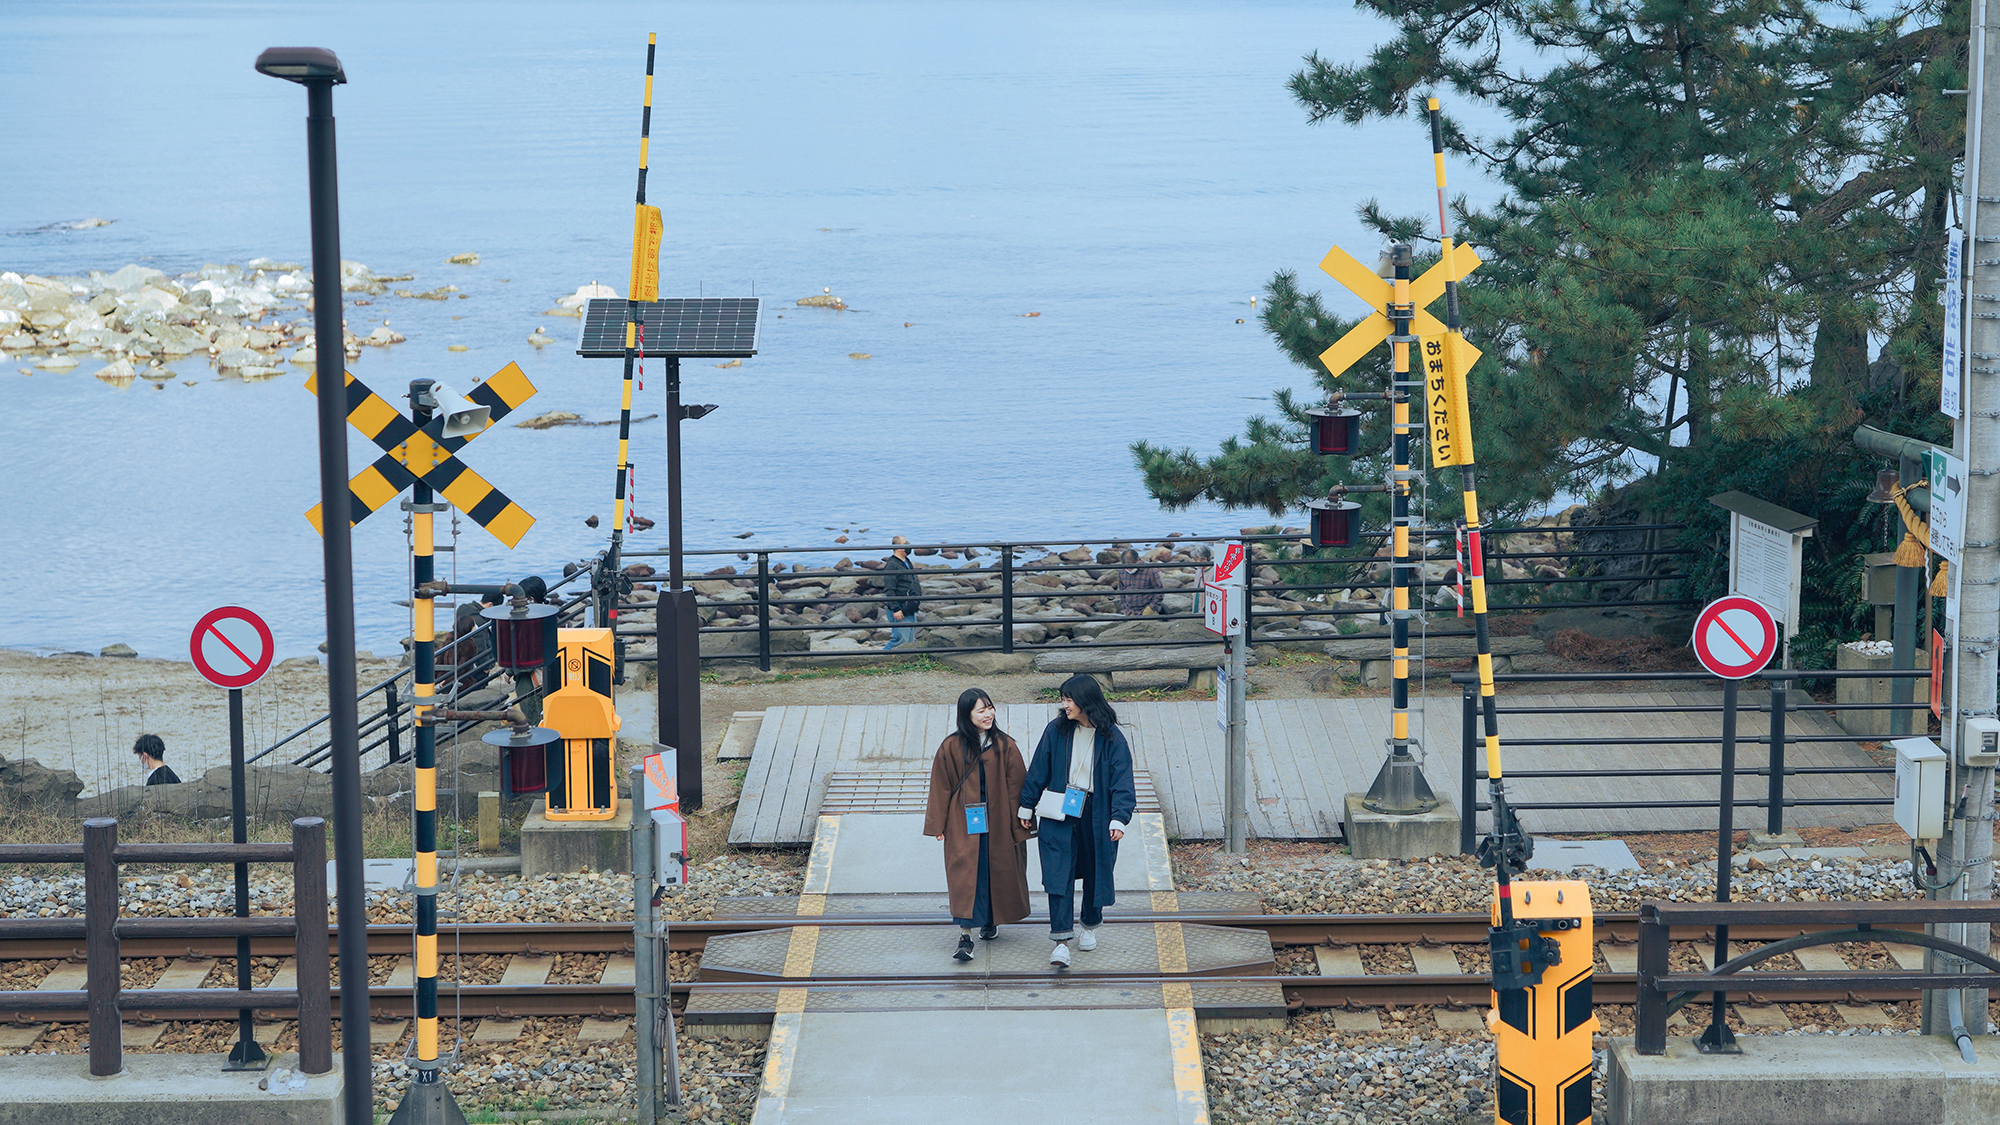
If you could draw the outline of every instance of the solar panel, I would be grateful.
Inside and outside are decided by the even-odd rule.
[[[696,298],[641,302],[644,357],[705,358],[709,357],[738,358],[756,355],[760,314],[760,298]],[[577,355],[589,358],[623,358],[628,302],[622,299],[592,299],[586,305]]]

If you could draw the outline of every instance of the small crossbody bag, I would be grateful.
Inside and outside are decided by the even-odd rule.
[[[966,823],[966,830],[969,835],[985,834],[988,830],[987,825],[986,805],[984,801],[974,804],[967,804],[963,806]],[[975,760],[973,768],[966,771],[952,791],[951,799],[955,799],[959,790],[974,773],[983,771],[983,764]],[[984,787],[984,782],[982,776],[982,792]]]

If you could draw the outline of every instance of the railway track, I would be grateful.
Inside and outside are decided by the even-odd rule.
[[[1263,931],[1278,949],[1315,947],[1318,973],[1203,977],[1204,983],[1279,986],[1290,1009],[1404,1007],[1484,1007],[1490,999],[1487,977],[1458,964],[1459,952],[1483,969],[1488,921],[1484,914],[1224,915],[1131,913],[1117,918],[1120,923],[1174,921]],[[473,1018],[548,1016],[628,1017],[633,1012],[631,927],[628,922],[443,924],[439,938],[440,955],[507,959],[497,981],[458,985],[441,980],[441,1003],[446,1013]],[[120,951],[125,960],[170,959],[164,977],[179,973],[178,987],[194,987],[202,964],[233,963],[233,938],[167,938],[149,934],[149,918],[126,918],[119,921]],[[0,944],[0,968],[25,962],[51,962],[39,988],[55,989],[65,965],[73,977],[84,954],[81,918],[28,919]],[[871,915],[843,917],[767,917],[677,922],[670,929],[672,951],[697,954],[711,937],[808,925],[830,928],[935,924],[930,916]],[[1598,1004],[1631,1005],[1635,998],[1636,913],[1607,913],[1595,919],[1599,953],[1594,995]],[[368,931],[369,957],[386,959],[385,983],[370,987],[370,1008],[379,1017],[409,1017],[412,1000],[406,960],[412,945],[406,925],[372,925]],[[898,988],[978,988],[1006,982],[1003,976],[973,982],[941,972],[935,977],[814,977],[786,981],[793,985]],[[1786,995],[1787,1004],[1911,1000],[1917,990],[1857,989]],[[552,983],[547,979],[559,956],[602,957],[596,980]],[[770,991],[768,981],[696,981],[671,986],[678,1005],[696,991]],[[1780,927],[1732,927],[1731,943],[1774,941],[1795,934]],[[252,939],[253,957],[286,958],[293,952],[290,938],[267,936]],[[1372,950],[1415,965],[1417,972],[1369,972],[1361,954]],[[56,1009],[18,1014],[15,1022],[74,1022],[86,1013]],[[1162,983],[1165,978],[1135,974],[1095,978],[1098,983],[1126,986]],[[137,1019],[147,1019],[143,989],[132,989],[123,1008]],[[234,1019],[234,1008],[172,1014],[173,1019]],[[1685,955],[1702,956],[1699,941],[1675,942]]]

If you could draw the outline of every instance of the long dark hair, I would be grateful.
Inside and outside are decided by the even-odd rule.
[[[1119,722],[1115,710],[1105,698],[1097,680],[1088,675],[1079,673],[1065,680],[1059,688],[1059,694],[1073,701],[1085,714],[1094,728],[1107,732]],[[1059,711],[1056,721],[1060,724],[1059,729],[1067,735],[1077,725],[1067,715]]]
[[[969,688],[962,692],[957,702],[956,727],[968,771],[975,767],[981,748],[983,734],[971,717],[974,709],[982,702],[990,706],[992,702],[989,695],[981,689]],[[998,725],[996,707],[996,720],[990,734],[996,745],[1004,735]]]

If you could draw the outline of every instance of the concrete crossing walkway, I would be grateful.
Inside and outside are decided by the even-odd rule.
[[[1158,813],[1140,813],[1121,848],[1115,876],[1121,899],[1099,931],[1099,949],[1075,953],[1072,968],[1059,973],[1049,966],[1046,922],[1009,925],[968,964],[950,959],[958,934],[943,905],[943,866],[936,842],[921,835],[920,815],[852,813],[818,818],[805,887],[793,906],[799,925],[710,939],[697,979],[743,983],[695,991],[686,1014],[691,1034],[755,1035],[768,1029],[769,1047],[754,1125],[863,1121],[915,1125],[997,1112],[1045,1122],[1206,1124],[1208,1115],[1197,1032],[1199,1019],[1284,1019],[1280,990],[1204,983],[1204,975],[1270,975],[1276,972],[1267,938],[1158,917],[1188,912],[1174,888],[1163,818]],[[1191,895],[1188,905],[1200,911],[1257,909],[1249,896]],[[1146,922],[1118,922],[1119,913],[1152,915]],[[756,909],[742,915],[769,922],[774,910]],[[1028,878],[1040,902],[1038,867]]]

